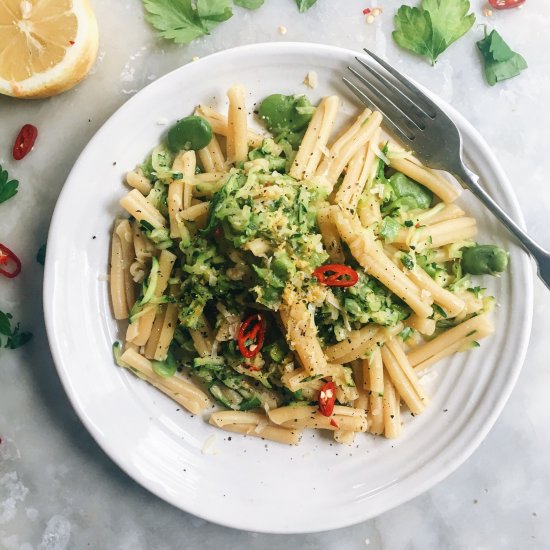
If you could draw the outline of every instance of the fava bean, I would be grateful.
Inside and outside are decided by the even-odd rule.
[[[212,138],[212,129],[210,123],[202,117],[196,116],[189,116],[180,120],[168,131],[167,140],[167,144],[170,149],[175,152],[182,150],[192,150],[196,151],[205,147],[209,144]]]

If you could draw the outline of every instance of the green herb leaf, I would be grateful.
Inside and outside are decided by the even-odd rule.
[[[405,327],[402,331],[398,333],[398,336],[401,337],[404,342],[411,338],[415,330],[410,327]]]
[[[8,337],[3,347],[10,349],[15,349],[22,346],[32,338],[32,334],[29,332],[21,332],[19,323],[12,330],[11,323],[12,316],[11,314],[0,311],[0,334]]]
[[[406,269],[410,270],[414,269],[414,264],[415,266],[413,259],[407,254],[402,254],[401,258],[401,262]]]
[[[445,319],[449,318],[448,317],[447,313],[445,311],[442,307],[437,304],[433,304],[432,306],[434,311],[435,312],[440,316]]]
[[[7,171],[3,169],[0,164],[0,203],[5,202],[16,194],[17,194],[19,182],[16,180],[9,180],[9,176]]]
[[[230,0],[197,0],[196,5],[197,14],[208,34],[215,27],[220,23],[225,21],[232,17],[233,14]]]
[[[46,249],[46,244],[42,244],[44,245],[41,245],[37,252],[36,257],[36,261],[43,266],[45,265]]]
[[[486,289],[482,287],[476,286],[477,287],[472,287],[465,289],[468,291],[472,293],[473,293],[476,298],[482,297],[484,292]]]
[[[397,44],[431,60],[433,65],[440,54],[444,52],[451,44],[467,32],[472,26],[475,20],[475,14],[466,15],[470,8],[470,0],[423,0],[420,8],[403,5],[399,9],[395,17],[395,23],[396,29],[392,35]]]
[[[485,73],[486,79],[489,85],[493,86],[498,82],[517,76],[520,72],[528,67],[527,63],[521,55],[513,51],[506,43],[495,29],[490,34],[486,34],[485,38],[477,42],[478,48],[483,56]]]
[[[154,226],[145,220],[141,220],[140,223],[140,229],[143,231],[152,231],[154,230]]]
[[[230,0],[197,0],[196,5],[190,0],[180,0],[176,2],[172,0],[142,0],[146,11],[146,20],[159,32],[162,37],[180,44],[188,43],[201,36],[208,34],[218,24],[232,17],[232,10]]]
[[[395,24],[396,30],[391,34],[398,45],[415,53],[421,56],[430,58],[433,64],[441,52],[446,48],[439,49],[434,47],[433,29],[431,19],[429,13],[418,8],[403,5],[399,8],[395,17]]]
[[[296,0],[296,3],[299,9],[300,13],[302,13],[308,10],[309,9],[315,4],[317,0]]]
[[[5,348],[12,349],[16,349],[22,346],[32,339],[33,335],[29,332],[19,332],[19,325],[17,325],[12,336],[8,338]]]
[[[446,44],[444,50],[455,41],[465,34],[473,25],[475,21],[475,14],[467,15],[470,8],[470,4],[469,0],[422,0],[422,7],[425,11],[429,12],[434,32],[434,41],[439,41]]]
[[[12,317],[8,314],[3,313],[5,312],[0,311],[0,334],[6,335],[7,336],[11,336],[12,333],[11,328],[10,319]]]
[[[253,9],[251,10],[257,9],[263,5],[265,0],[234,0],[234,4],[241,7],[248,9]]]

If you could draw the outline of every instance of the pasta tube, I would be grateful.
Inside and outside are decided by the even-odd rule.
[[[227,117],[213,109],[205,105],[199,105],[196,110],[196,114],[206,119],[211,124],[212,130],[215,134],[221,135],[227,137],[229,133],[229,125]],[[247,130],[248,145],[252,148],[256,148],[261,147],[264,137],[250,130]]]
[[[398,438],[401,434],[402,430],[400,408],[400,397],[390,379],[389,376],[384,376],[384,383],[383,409],[384,427],[384,434],[386,438]]]
[[[409,279],[384,253],[380,242],[375,240],[369,231],[363,228],[358,219],[354,218],[343,212],[341,216],[337,218],[337,225],[339,233],[350,249],[354,257],[367,273],[372,275],[409,305],[412,309],[422,317],[428,317],[432,315],[431,300],[423,297],[420,288]]]
[[[290,429],[272,424],[266,416],[260,413],[233,411],[221,411],[210,415],[209,423],[226,431],[234,432],[292,445],[298,444],[301,436],[301,431],[294,429]]]
[[[161,228],[166,226],[166,221],[164,217],[153,205],[149,203],[145,197],[135,188],[124,197],[120,201],[121,206],[132,216],[138,220],[139,222],[144,221],[156,228]]]
[[[493,333],[494,327],[486,315],[478,315],[467,320],[454,327],[449,329],[430,341],[413,349],[408,355],[409,363],[418,371],[422,370],[437,361],[458,351],[463,347],[472,342],[486,337]]]
[[[426,399],[418,381],[416,377],[408,377],[410,366],[407,361],[407,368],[394,354],[395,349],[392,349],[386,344],[381,351],[383,363],[391,379],[393,384],[410,410],[414,414],[419,414],[424,411]]]
[[[153,369],[150,361],[133,349],[129,348],[121,355],[121,361],[137,374],[149,383],[157,388],[193,414],[199,414],[210,405],[210,401],[206,394],[192,383],[187,381],[176,375],[168,378],[164,378],[156,374]]]
[[[390,166],[415,181],[423,185],[429,189],[445,203],[450,203],[457,199],[460,195],[459,189],[457,188],[436,172],[435,172],[415,163],[408,159],[391,156],[389,158]]]
[[[244,87],[240,86],[234,86],[229,89],[227,94],[229,99],[228,122],[227,145],[227,158],[229,163],[244,162],[247,158],[248,153],[247,130],[247,115],[245,101],[245,92]]]
[[[317,220],[324,246],[331,260],[336,263],[343,263],[345,259],[342,247],[341,239],[335,224],[331,218],[331,207],[326,207],[319,210],[317,214]]]
[[[292,164],[290,171],[290,175],[298,180],[309,179],[313,176],[321,158],[322,153],[326,146],[335,121],[338,108],[339,100],[338,96],[330,96],[323,99],[317,108],[309,124],[297,154]]]
[[[328,369],[328,364],[317,337],[317,332],[314,321],[304,302],[298,301],[290,305],[283,303],[280,307],[279,313],[287,334],[287,341],[298,356],[303,367],[311,375],[316,375],[320,374],[325,375]]]

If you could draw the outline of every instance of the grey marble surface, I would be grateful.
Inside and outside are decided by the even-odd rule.
[[[150,28],[144,23],[140,0],[92,0],[99,20],[101,38],[99,58],[89,78],[73,90],[49,100],[23,102],[0,96],[0,163],[21,181],[19,195],[0,207],[0,241],[17,250],[25,264],[23,274],[15,280],[0,279],[0,309],[11,312],[35,336],[32,342],[18,351],[0,350],[0,548],[7,549],[200,549],[275,548],[409,550],[550,548],[550,429],[548,322],[545,316],[550,310],[550,293],[536,280],[533,333],[524,369],[507,407],[483,444],[459,470],[427,493],[375,519],[344,530],[309,535],[275,536],[236,531],[214,525],[171,507],[142,489],[107,458],[77,419],[62,388],[49,353],[42,315],[42,268],[34,259],[38,247],[44,243],[53,208],[70,168],[89,139],[114,110],[152,80],[198,57],[239,44],[282,40],[320,42],[356,49],[370,47],[450,102],[476,126],[490,144],[515,186],[530,232],[550,248],[548,213],[550,206],[550,156],[547,152],[550,122],[550,38],[550,8],[544,2],[529,0],[523,10],[483,17],[484,1],[471,1],[480,22],[495,25],[512,46],[526,56],[531,68],[518,78],[492,88],[484,84],[474,42],[483,32],[478,26],[443,55],[435,67],[396,48],[391,39],[392,17],[401,1],[383,1],[384,14],[369,26],[360,11],[371,3],[364,0],[321,0],[309,13],[299,16],[292,0],[270,0],[255,14],[236,8],[237,15],[208,36],[185,48],[156,40]],[[11,158],[11,145],[19,127],[28,121],[38,126],[41,135],[33,153],[18,165]],[[288,29],[284,37],[277,29],[282,24]]]

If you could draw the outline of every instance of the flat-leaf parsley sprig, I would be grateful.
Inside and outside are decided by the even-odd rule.
[[[449,46],[468,31],[473,25],[475,21],[475,14],[468,14],[470,7],[470,0],[422,0],[420,8],[404,5],[399,8],[395,17],[396,30],[391,34],[398,45],[419,55],[429,58],[434,65],[439,55],[445,51]]]
[[[10,179],[7,170],[4,170],[0,164],[0,203],[4,202],[13,197],[18,191],[18,187],[19,183],[18,180]]]
[[[20,330],[20,325],[18,322],[12,329],[12,322],[13,316],[9,313],[0,312],[0,347],[11,349],[16,349],[22,346],[31,340],[33,335],[29,332]],[[4,342],[2,336],[8,337]]]
[[[208,34],[218,24],[230,18],[233,14],[230,0],[198,0],[195,6],[191,0],[142,0],[147,13],[146,18],[151,25],[158,30],[162,37],[181,44],[188,43],[201,36]]]
[[[315,4],[317,0],[296,0],[296,3],[301,14],[309,9]]]
[[[486,25],[485,28],[485,37],[476,43],[483,57],[485,74],[488,84],[492,86],[499,82],[519,75],[521,71],[527,68],[527,63],[521,55],[513,51],[503,39],[499,33],[495,30],[488,34]]]
[[[161,37],[175,42],[179,44],[187,44],[198,38],[209,34],[215,27],[233,16],[233,5],[252,10],[258,9],[264,4],[265,0],[142,0],[146,13],[146,19],[159,33]],[[295,0],[300,12],[305,12],[315,4],[317,0]]]

